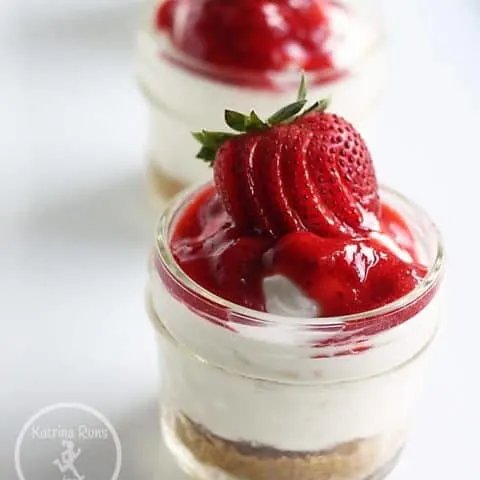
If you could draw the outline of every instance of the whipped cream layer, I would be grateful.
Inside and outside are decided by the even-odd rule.
[[[188,184],[211,177],[211,170],[200,161],[193,161],[199,147],[189,133],[203,129],[212,130],[225,130],[223,118],[225,108],[241,111],[255,110],[260,116],[267,117],[281,106],[292,102],[295,98],[299,76],[294,72],[285,72],[285,78],[279,78],[278,89],[258,89],[220,82],[195,73],[167,59],[168,53],[172,51],[168,36],[157,31],[150,20],[143,25],[138,37],[137,76],[142,90],[148,100],[150,115],[150,159],[155,169],[181,183]],[[346,14],[343,10],[332,8],[332,29],[339,33],[331,38],[329,47],[333,52],[334,62],[339,70],[344,69],[350,72],[329,84],[309,85],[309,94],[312,99],[332,97],[332,109],[357,124],[364,135],[369,136],[368,115],[382,89],[384,81],[384,50],[378,34],[367,22]]]
[[[284,451],[314,451],[328,449],[345,442],[406,430],[423,380],[424,351],[437,331],[441,311],[439,294],[415,317],[395,328],[372,338],[368,350],[358,354],[313,359],[308,337],[294,329],[299,319],[290,316],[283,324],[264,327],[232,325],[233,332],[201,317],[167,293],[156,271],[152,271],[149,289],[151,316],[160,332],[158,338],[164,365],[162,400],[168,407],[179,411],[214,434],[224,439],[268,446]]]
[[[289,317],[299,317],[312,318],[321,316],[321,306],[315,301],[307,297],[293,282],[283,275],[275,275],[270,277],[266,277],[263,282],[263,291],[265,299],[265,305],[267,313]]]

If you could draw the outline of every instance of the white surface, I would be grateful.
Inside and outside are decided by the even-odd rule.
[[[61,401],[85,402],[101,410],[119,430],[125,455],[121,479],[185,480],[166,459],[157,463],[156,375],[154,338],[144,312],[143,289],[146,279],[146,258],[152,233],[142,206],[143,145],[146,126],[145,110],[131,76],[133,35],[139,4],[128,0],[32,0],[25,2],[3,1],[0,8],[0,220],[0,340],[0,366],[2,419],[0,433],[0,479],[14,479],[13,452],[15,438],[29,416],[45,405]],[[477,449],[480,424],[477,354],[480,323],[476,315],[479,261],[476,244],[480,234],[477,211],[479,188],[480,62],[480,3],[476,0],[385,1],[392,51],[391,81],[379,143],[373,147],[380,177],[422,203],[438,220],[445,233],[449,255],[450,323],[436,352],[414,434],[399,467],[389,480],[478,480],[480,473]],[[39,471],[38,480],[47,480]]]

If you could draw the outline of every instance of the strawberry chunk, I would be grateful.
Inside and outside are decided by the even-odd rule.
[[[322,317],[337,316],[365,312],[389,303],[411,291],[426,274],[426,269],[419,264],[405,262],[375,240],[368,238],[357,239],[323,238],[309,232],[300,232],[286,235],[276,243],[271,253],[266,257],[269,259],[268,274],[286,276],[302,289],[306,295],[318,302]]]

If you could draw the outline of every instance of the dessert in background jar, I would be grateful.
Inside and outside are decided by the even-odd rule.
[[[148,290],[148,310],[157,332],[161,370],[161,422],[166,443],[184,471],[201,480],[379,480],[385,478],[395,464],[404,445],[423,380],[426,355],[441,323],[441,285],[444,260],[439,232],[425,212],[394,190],[379,186],[369,151],[360,134],[344,118],[326,111],[327,103],[321,100],[307,107],[305,85],[302,81],[297,100],[264,119],[255,113],[224,112],[231,131],[223,133],[205,131],[193,135],[202,144],[198,156],[213,167],[214,180],[181,194],[165,211],[159,225]]]
[[[148,103],[150,128],[148,149],[149,169],[149,183],[160,199],[168,198],[185,186],[209,178],[209,169],[200,163],[192,165],[190,160],[196,152],[196,144],[187,134],[199,125],[214,131],[222,128],[223,108],[242,111],[252,107],[260,115],[268,115],[277,105],[287,103],[293,97],[298,81],[298,71],[305,70],[313,98],[331,97],[335,111],[355,122],[366,135],[384,82],[384,43],[382,34],[368,1],[330,0],[167,0],[156,3],[145,20],[138,38],[137,69],[138,81]]]

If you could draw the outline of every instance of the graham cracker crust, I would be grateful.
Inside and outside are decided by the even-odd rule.
[[[306,452],[294,452],[280,451],[273,448],[254,445],[243,442],[235,442],[223,439],[209,432],[183,415],[175,414],[173,429],[176,437],[189,451],[200,465],[204,465],[226,473],[230,477],[241,480],[382,480],[394,467],[404,442],[399,439],[386,448],[384,441],[380,438],[365,439],[344,443],[328,451]]]

